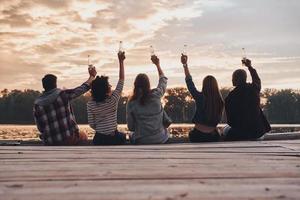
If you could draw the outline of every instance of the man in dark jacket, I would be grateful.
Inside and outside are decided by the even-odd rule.
[[[224,129],[225,140],[248,140],[255,139],[259,138],[271,130],[270,125],[264,115],[260,107],[260,99],[261,81],[256,71],[251,64],[251,60],[247,59],[243,59],[242,62],[248,69],[251,75],[252,79],[252,83],[246,83],[247,75],[246,70],[239,69],[234,72],[232,76],[232,82],[235,87],[229,94],[225,101],[225,108],[227,117],[227,121],[229,126]]]

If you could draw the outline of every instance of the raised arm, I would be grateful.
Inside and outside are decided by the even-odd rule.
[[[112,97],[117,101],[118,101],[121,95],[123,88],[125,76],[124,69],[124,61],[126,57],[125,56],[125,52],[120,52],[118,53],[119,65],[119,80],[113,93],[112,92]]]
[[[123,80],[125,79],[124,66],[124,61],[126,57],[125,56],[125,52],[123,51],[124,52],[120,52],[118,53],[119,65],[119,80]]]
[[[153,93],[159,96],[160,97],[162,97],[164,94],[166,90],[167,84],[167,80],[169,80],[165,76],[162,70],[160,65],[160,61],[158,57],[156,55],[152,55],[154,56],[151,56],[151,60],[156,67],[158,72],[159,77],[159,81],[158,85],[156,89],[154,89]]]
[[[164,76],[164,74],[162,70],[160,65],[160,61],[158,57],[156,55],[152,55],[151,57],[151,61],[154,63],[157,68],[158,73],[159,77]]]
[[[73,99],[76,98],[81,95],[88,91],[90,88],[90,86],[93,80],[94,80],[97,73],[95,67],[91,67],[93,68],[89,68],[89,77],[87,81],[80,86],[73,89],[71,89],[65,90],[65,92],[68,96],[69,99]]]
[[[252,84],[258,91],[259,93],[261,89],[261,81],[258,75],[258,74],[254,68],[252,67],[251,60],[247,59],[243,60],[242,61],[242,62],[248,69],[251,75],[252,79]]]
[[[195,98],[197,98],[199,92],[198,91],[196,88],[192,79],[192,77],[189,70],[187,62],[188,61],[188,57],[187,56],[182,54],[181,58],[181,62],[183,65],[185,75],[185,79],[187,86],[187,87],[189,91],[195,100]]]
[[[183,53],[181,57],[181,62],[183,65],[184,69],[185,77],[190,77],[191,76],[190,73],[187,63],[188,59],[187,55],[183,55]]]

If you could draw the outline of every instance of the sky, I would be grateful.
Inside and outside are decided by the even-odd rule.
[[[152,87],[156,86],[158,78],[155,66],[151,63],[149,46],[152,45],[160,59],[163,70],[168,79],[168,87],[185,86],[183,69],[179,58],[186,43],[190,70],[196,84],[200,89],[203,78],[207,75],[213,75],[217,78],[220,87],[232,87],[231,78],[233,70],[243,67],[240,62],[243,55],[242,48],[245,48],[246,56],[251,59],[261,78],[263,88],[275,88],[279,89],[288,88],[300,89],[300,0],[294,0],[192,0],[113,0],[107,1],[101,0],[0,0],[0,89],[34,89],[42,91],[41,79],[45,74],[52,73],[58,76],[58,85],[62,88],[73,88],[84,82],[88,78],[87,69],[87,58],[89,54],[99,74],[109,76],[111,84],[115,85],[118,79],[118,65],[117,56],[119,41],[123,41],[126,53],[125,68],[126,76],[125,91],[132,91],[134,78],[139,73],[147,73],[150,78]]]

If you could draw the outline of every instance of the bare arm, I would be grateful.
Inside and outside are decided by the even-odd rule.
[[[185,67],[184,65],[184,72],[186,77],[190,77],[191,75],[187,64]]]
[[[152,55],[154,56],[151,56],[151,61],[154,63],[157,68],[158,73],[159,77],[164,76],[164,74],[162,70],[160,64],[160,60],[159,59],[156,55]]]
[[[89,77],[87,81],[85,82],[90,86],[92,82],[95,78],[95,77],[97,74],[97,72],[94,66],[88,69],[89,75]]]
[[[120,52],[118,53],[119,65],[119,80],[114,91],[113,90],[112,96],[115,100],[116,104],[118,102],[122,92],[124,83],[125,76],[124,73],[124,61],[126,57],[125,56],[125,52]]]
[[[126,57],[125,56],[125,52],[120,52],[118,53],[119,65],[119,78],[120,80],[124,80],[125,78],[124,65],[124,61]]]
[[[184,69],[185,77],[190,77],[191,76],[188,66],[187,62],[188,58],[187,56],[182,54],[181,58],[181,62],[183,65]]]

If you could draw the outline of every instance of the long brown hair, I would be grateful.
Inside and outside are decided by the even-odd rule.
[[[224,105],[224,101],[220,92],[219,89],[217,81],[214,76],[209,75],[204,78],[203,81],[202,91],[204,96],[204,108],[207,122],[212,123],[218,123],[221,119],[223,111]]]
[[[151,92],[150,83],[148,76],[145,74],[138,74],[134,82],[134,88],[132,98],[131,96],[130,101],[136,100],[139,99],[139,103],[142,105],[145,105],[145,103],[148,97]]]

